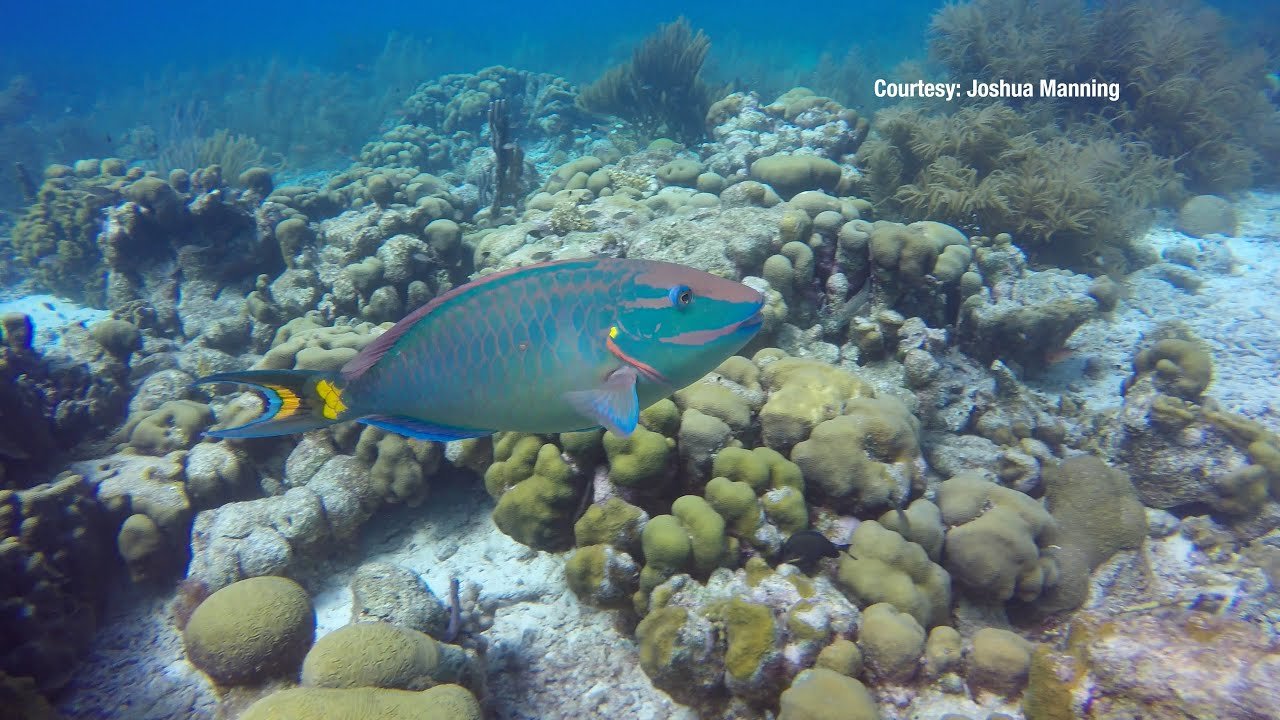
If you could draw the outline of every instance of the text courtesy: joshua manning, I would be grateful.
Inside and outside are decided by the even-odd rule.
[[[919,80],[912,82],[894,82],[883,79],[876,79],[873,88],[876,97],[886,98],[939,98],[950,102],[959,96],[974,99],[988,99],[1081,98],[1103,98],[1116,103],[1120,96],[1120,84],[1092,79],[1082,82],[1063,82],[1056,79],[1041,79],[1038,83],[1026,82],[1010,82],[1003,79],[987,82],[971,80],[967,90],[959,82],[939,83]]]

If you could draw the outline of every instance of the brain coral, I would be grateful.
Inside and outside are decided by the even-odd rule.
[[[314,637],[315,613],[307,592],[294,581],[282,577],[265,576],[239,581],[217,591],[204,600],[190,617],[183,636],[188,659],[220,685],[231,685],[259,682],[266,678],[295,674]]]

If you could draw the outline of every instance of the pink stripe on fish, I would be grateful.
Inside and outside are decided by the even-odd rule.
[[[690,346],[706,344],[736,331],[740,326],[735,324],[721,328],[686,332],[674,336],[657,338],[658,342]]]
[[[655,382],[667,384],[667,378],[660,372],[650,365],[638,360],[633,357],[628,355],[618,347],[612,338],[606,338],[606,347],[613,355],[635,368],[641,375]]]

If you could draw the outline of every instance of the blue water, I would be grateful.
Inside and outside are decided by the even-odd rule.
[[[782,11],[775,3],[757,2],[682,7],[679,3],[615,4],[607,12],[587,11],[575,4],[314,3],[306,5],[234,1],[215,3],[148,3],[133,14],[116,4],[76,2],[59,5],[7,2],[0,34],[0,93],[10,77],[21,76],[27,89],[16,125],[9,125],[0,106],[0,212],[15,210],[21,203],[8,169],[18,160],[37,174],[43,165],[89,157],[140,155],[129,134],[143,127],[163,132],[178,110],[200,107],[205,135],[219,128],[252,136],[294,171],[339,168],[390,120],[391,111],[420,84],[445,73],[470,72],[494,64],[557,74],[582,85],[629,56],[633,46],[658,25],[684,14],[714,42],[706,73],[709,78],[775,93],[792,86],[826,54],[838,62],[854,47],[874,66],[885,68],[919,53],[920,38],[936,3],[905,4],[888,14],[862,3],[816,8],[811,12]],[[303,139],[276,131],[284,106],[319,115],[318,103],[328,103],[325,133]],[[262,91],[274,82],[285,89],[280,108],[248,108],[236,98]],[[390,39],[398,50],[385,53]]]
[[[774,2],[613,4],[588,11],[573,3],[311,3],[307,5],[234,1],[214,3],[148,3],[136,6],[89,2],[52,4],[7,1],[0,29],[0,85],[18,75],[26,82],[26,95],[16,123],[0,110],[0,167],[19,160],[35,170],[50,162],[70,163],[82,157],[134,155],[127,134],[141,127],[163,130],[178,109],[202,104],[207,133],[218,127],[253,136],[293,169],[324,169],[349,157],[391,119],[387,114],[420,83],[450,72],[469,72],[495,63],[556,74],[582,85],[610,66],[626,59],[636,43],[659,24],[683,15],[713,40],[705,76],[769,96],[808,80],[822,58],[838,63],[853,51],[868,75],[886,76],[902,61],[927,62],[924,40],[930,16],[942,3],[919,1],[892,4],[856,2],[787,7]],[[329,99],[341,116],[322,138],[273,138],[271,115],[237,106],[237,97],[274,82],[294,90],[281,105],[291,106],[308,97]],[[1240,37],[1272,44],[1280,26],[1280,4],[1221,0],[1221,11],[1240,20]],[[0,210],[13,210],[21,203],[7,176],[0,183]],[[817,87],[856,108],[868,109],[865,93],[843,98],[837,88]]]

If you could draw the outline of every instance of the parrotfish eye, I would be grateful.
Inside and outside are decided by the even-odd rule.
[[[679,308],[683,308],[689,306],[693,299],[693,292],[688,286],[682,285],[678,285],[672,287],[669,291],[669,298],[673,306]]]

